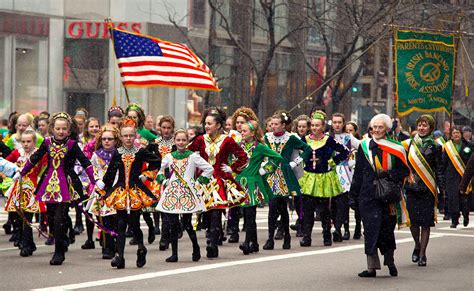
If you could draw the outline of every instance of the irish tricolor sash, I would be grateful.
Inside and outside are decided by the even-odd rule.
[[[446,142],[442,136],[438,137],[440,138],[435,139],[436,143],[437,143],[441,146],[443,147]]]
[[[405,148],[402,145],[402,144],[396,141],[387,139],[374,140],[382,151],[382,168],[385,170],[391,170],[395,160],[395,157],[401,159],[406,166],[409,167],[408,165]],[[410,222],[408,212],[406,207],[406,203],[404,195],[401,195],[401,201],[394,205],[396,211],[398,228],[406,227],[410,226]],[[376,171],[376,166],[373,157],[372,151],[370,150],[369,143],[371,139],[364,139],[361,143],[361,147],[364,153],[364,154],[372,168]]]
[[[421,153],[416,143],[411,140],[407,140],[402,142],[402,144],[408,152],[408,160],[413,168],[419,176],[423,181],[435,198],[435,201],[437,201],[437,187],[436,182],[435,175],[429,164]]]
[[[465,169],[465,165],[456,148],[451,139],[450,141],[446,142],[444,148],[444,149],[448,156],[451,162],[458,173],[461,177],[464,175]],[[467,193],[471,192],[472,188],[472,184],[470,183],[467,189],[466,193]]]
[[[382,151],[383,156],[382,157],[382,166],[383,170],[391,170],[394,162],[394,157],[396,157],[403,161],[403,162],[408,168],[408,165],[405,148],[402,145],[402,144],[396,141],[387,139],[383,139],[377,140],[373,139],[377,144]],[[370,139],[366,139],[361,142],[361,146],[366,157],[373,168],[375,169],[375,164],[373,160],[373,156],[369,146]]]

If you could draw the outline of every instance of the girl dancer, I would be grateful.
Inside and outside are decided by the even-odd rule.
[[[307,135],[304,140],[310,147],[310,155],[307,155],[305,159],[304,175],[299,181],[303,194],[303,205],[304,209],[303,216],[303,230],[304,236],[300,243],[301,246],[310,246],[312,229],[314,224],[314,214],[316,207],[320,213],[323,230],[324,245],[328,246],[332,244],[331,235],[331,221],[329,205],[330,205],[330,199],[336,197],[342,193],[343,189],[336,174],[335,165],[339,164],[349,158],[350,152],[346,147],[339,143],[332,137],[325,134],[326,114],[321,111],[316,111],[312,114],[311,127],[311,134]]]
[[[243,203],[245,222],[246,220],[246,233],[245,242],[240,245],[240,248],[245,256],[250,253],[259,251],[259,245],[257,240],[256,213],[257,206],[263,201],[268,202],[272,195],[271,190],[266,180],[266,175],[274,171],[283,159],[280,155],[266,146],[263,140],[263,133],[257,121],[252,120],[241,125],[242,142],[240,144],[246,153],[249,159],[249,165],[237,176],[237,180],[246,191],[249,198]],[[267,160],[262,168],[261,166],[265,159]]]
[[[29,159],[21,172],[21,176],[24,176],[31,171],[33,167],[40,162],[43,156],[47,155],[48,159],[48,165],[36,189],[36,199],[47,204],[49,220],[54,220],[55,251],[50,263],[52,265],[61,265],[65,258],[65,252],[68,244],[66,236],[67,225],[71,219],[67,216],[71,201],[75,199],[72,195],[83,189],[72,189],[69,178],[75,174],[73,169],[75,161],[78,160],[84,168],[91,183],[94,184],[95,180],[92,166],[79,147],[77,141],[69,137],[76,135],[71,129],[73,121],[67,113],[59,112],[51,116],[50,127],[51,137],[46,137],[42,145]]]
[[[207,258],[214,258],[218,257],[218,243],[222,228],[221,218],[223,209],[230,208],[241,204],[247,197],[241,186],[237,183],[233,177],[232,173],[239,173],[247,166],[248,157],[241,147],[230,137],[224,134],[223,130],[226,119],[225,113],[220,109],[213,107],[204,111],[202,122],[207,134],[198,136],[188,147],[190,151],[199,151],[200,155],[214,167],[214,179],[209,184],[207,188],[204,192],[204,200],[207,206],[209,222],[209,239],[210,243],[207,249]],[[236,159],[230,167],[229,160],[232,154]]]
[[[273,198],[269,204],[268,224],[269,232],[268,240],[263,247],[264,250],[270,250],[274,249],[274,237],[278,215],[281,215],[281,222],[284,234],[283,248],[288,250],[291,246],[291,237],[289,231],[289,217],[287,205],[289,195],[296,196],[301,195],[300,187],[297,179],[293,171],[303,160],[304,153],[309,150],[309,146],[294,135],[287,131],[287,127],[291,125],[291,117],[287,111],[276,111],[271,119],[272,132],[265,133],[265,143],[273,150],[280,154],[284,159],[279,167],[275,172],[268,176],[268,182],[273,193]],[[292,157],[295,151],[299,154],[293,161]]]
[[[242,134],[241,136],[242,129],[242,125],[252,120],[258,121],[258,118],[253,110],[247,107],[239,107],[234,113],[231,118],[232,131],[231,129],[228,136],[232,137],[237,143],[240,143],[242,139]],[[227,230],[229,235],[229,243],[237,243],[239,240],[239,223],[241,212],[241,207],[236,207],[229,209]]]
[[[95,150],[91,158],[91,162],[94,168],[97,179],[102,179],[106,172],[115,150],[120,144],[119,133],[117,128],[110,124],[105,124],[96,137]],[[93,192],[86,208],[90,213],[98,217],[101,222],[109,231],[111,229],[116,230],[116,212],[114,208],[108,207],[100,197],[97,192]],[[102,259],[112,259],[115,254],[115,238],[105,231],[101,231],[101,238],[104,243],[102,245]],[[92,238],[92,233],[89,233],[89,227],[88,230],[88,241],[93,243]]]
[[[170,228],[170,238],[172,249],[172,254],[165,262],[178,262],[178,235],[181,226],[179,222],[179,214],[182,214],[182,222],[192,242],[193,247],[192,260],[197,262],[201,256],[196,234],[191,223],[192,213],[205,211],[204,203],[197,189],[200,188],[199,184],[204,185],[208,183],[214,170],[212,166],[207,162],[197,153],[187,150],[188,138],[186,131],[180,128],[175,134],[174,141],[178,150],[164,156],[161,166],[160,173],[157,179],[160,184],[164,184],[164,189],[157,207],[158,211],[166,213]],[[169,180],[163,183],[166,179],[165,170],[169,170],[171,174]],[[195,178],[198,169],[202,172],[197,180]]]
[[[125,267],[124,251],[125,245],[125,233],[127,226],[127,221],[130,220],[130,225],[138,245],[136,266],[140,268],[146,264],[146,258],[147,250],[143,243],[143,234],[140,228],[140,212],[143,207],[149,207],[155,202],[156,198],[151,192],[143,183],[147,178],[147,173],[141,173],[145,163],[149,164],[146,170],[151,171],[159,169],[161,161],[159,157],[142,148],[138,148],[134,144],[137,135],[136,124],[133,119],[127,118],[123,120],[120,131],[122,146],[115,150],[107,170],[103,178],[97,182],[97,187],[101,190],[106,189],[105,201],[108,207],[116,208],[117,214],[117,227],[118,231],[117,244],[118,255],[111,262],[111,266],[120,269]],[[117,171],[118,175],[117,183],[115,182]]]
[[[35,200],[34,191],[37,185],[39,178],[39,174],[46,165],[47,160],[44,156],[40,163],[28,173],[19,181],[15,181],[14,185],[7,191],[6,196],[9,197],[5,207],[6,211],[18,214],[15,220],[17,225],[13,228],[21,231],[20,240],[20,256],[25,257],[32,255],[36,248],[33,238],[32,230],[29,224],[23,223],[24,218],[31,224],[34,213],[43,213],[47,210],[44,203]],[[31,128],[29,128],[21,134],[21,141],[22,147],[13,151],[6,159],[11,162],[17,164],[19,168],[22,168],[30,157],[36,150],[36,132]]]

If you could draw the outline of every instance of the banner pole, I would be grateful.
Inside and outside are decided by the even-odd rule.
[[[115,59],[116,62],[117,60],[117,58],[115,54],[115,49],[113,33],[113,24],[110,18],[105,18],[104,22],[106,23],[110,36],[112,43]],[[130,100],[127,88],[123,83],[121,79],[121,82],[125,92],[128,104],[130,104]]]
[[[392,111],[394,107],[394,88],[393,83],[394,85],[393,79],[395,74],[394,73],[394,59],[393,55],[394,43],[393,39],[394,37],[394,33],[393,28],[391,25],[390,28],[392,31],[392,35],[389,39],[389,47],[388,64],[389,62],[388,74],[387,95],[388,93],[386,104],[386,111],[387,115],[391,116],[394,112]]]
[[[458,17],[457,34],[457,38],[455,39],[454,56],[455,56],[454,60],[454,64],[452,88],[452,94],[449,119],[450,123],[450,136],[447,138],[450,138],[453,130],[453,126],[454,108],[455,94],[454,96],[455,86],[455,82],[457,70],[457,66],[458,60],[457,62],[458,54],[457,56],[458,51],[459,41],[461,34],[461,30],[460,32],[462,19],[461,14],[459,14]]]

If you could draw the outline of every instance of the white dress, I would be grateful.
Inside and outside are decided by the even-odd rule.
[[[100,200],[99,195],[95,190],[90,194],[91,196],[87,203],[85,209],[90,213],[94,215],[103,217],[116,214],[116,210],[107,206],[104,199]],[[93,164],[95,178],[98,180],[101,180],[105,174],[107,170],[108,165],[104,159],[100,158],[95,152],[90,159],[92,166]],[[114,185],[117,181],[118,177],[118,172],[115,178]]]
[[[354,165],[355,163],[353,159],[349,159],[336,166],[336,171],[340,182],[344,192],[348,192],[351,186],[354,169]],[[356,151],[361,142],[351,134],[347,133],[341,133],[339,134],[334,134],[334,139],[338,142],[342,144],[352,152]]]
[[[205,211],[205,206],[200,191],[197,189],[195,177],[198,169],[202,171],[201,175],[211,180],[214,168],[197,153],[192,153],[188,151],[188,154],[180,157],[173,153],[166,155],[162,162],[159,174],[163,176],[165,169],[169,168],[171,175],[168,181],[163,184],[164,188],[162,191],[161,196],[156,209],[161,212],[179,214],[193,213]]]

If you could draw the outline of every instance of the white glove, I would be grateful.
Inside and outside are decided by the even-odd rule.
[[[15,181],[19,180],[21,177],[21,176],[20,172],[16,172],[12,179]]]
[[[139,179],[143,182],[144,182],[148,179],[147,176],[146,176],[142,174],[139,176]]]
[[[222,164],[221,166],[221,170],[226,173],[231,173],[233,172],[231,168],[231,167],[226,164]]]
[[[355,160],[349,160],[348,163],[348,165],[352,170],[355,166]]]
[[[105,187],[105,183],[101,180],[97,180],[95,184],[95,185],[99,190],[103,190]]]
[[[298,165],[293,161],[292,160],[289,164],[291,168],[292,169],[293,169]]]
[[[266,171],[266,170],[262,168],[259,168],[259,173],[262,177],[263,176],[268,173]]]

